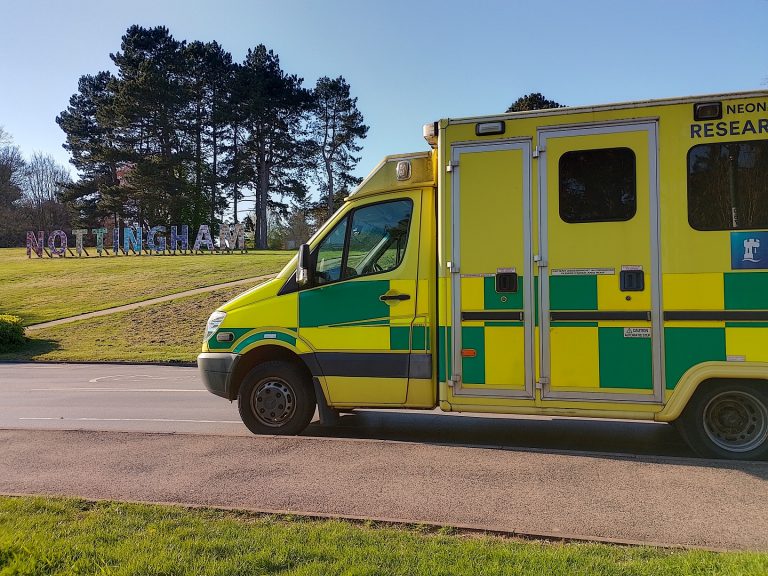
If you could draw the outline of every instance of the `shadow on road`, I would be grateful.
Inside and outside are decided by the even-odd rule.
[[[702,459],[690,450],[671,425],[651,422],[564,418],[493,417],[427,413],[410,413],[364,410],[342,415],[338,426],[326,427],[314,422],[304,434],[320,437],[371,439],[425,443],[449,446],[468,446],[506,450],[538,450],[555,453],[589,452],[589,457],[655,462],[660,459],[675,458],[675,464],[711,468],[737,469],[768,481],[768,462],[724,461]]]

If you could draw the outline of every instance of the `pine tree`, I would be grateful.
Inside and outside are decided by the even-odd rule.
[[[243,72],[241,93],[244,98],[243,106],[245,127],[248,133],[247,146],[249,170],[252,174],[255,192],[257,220],[256,241],[257,248],[265,248],[267,244],[267,212],[271,202],[275,208],[280,206],[271,199],[272,194],[302,199],[307,193],[305,177],[311,158],[311,146],[304,133],[304,124],[312,103],[312,94],[302,87],[303,80],[295,75],[288,75],[281,69],[278,56],[261,44],[253,49],[249,50],[242,68]]]
[[[183,84],[185,43],[175,40],[166,27],[144,28],[132,25],[122,38],[121,51],[110,55],[118,70],[111,113],[119,125],[120,161],[132,166],[127,178],[131,193],[133,217],[142,222],[187,221],[194,225],[199,223],[198,211],[191,175],[194,171],[193,150],[184,130],[184,114],[188,95]]]
[[[353,177],[351,173],[361,158],[353,155],[363,149],[357,142],[366,137],[369,128],[364,123],[363,116],[357,108],[357,98],[350,97],[350,86],[342,76],[335,79],[324,77],[319,79],[314,91],[315,99],[310,127],[322,193],[325,199],[328,216],[332,214],[339,201],[338,196],[339,190],[349,188],[359,183],[361,179]]]
[[[517,99],[513,104],[509,106],[506,112],[513,112],[528,111],[544,109],[565,107],[561,104],[560,104],[553,100],[546,99],[540,92],[527,94]]]
[[[199,220],[208,214],[210,224],[216,227],[217,215],[223,211],[225,204],[219,193],[219,157],[225,112],[225,108],[232,70],[232,62],[231,55],[223,50],[216,42],[204,43],[195,41],[187,45],[184,50],[185,61],[184,76],[184,84],[186,92],[186,126],[193,151],[195,205],[203,212],[195,219]]]
[[[70,98],[68,107],[55,120],[67,136],[64,147],[71,155],[70,163],[78,170],[80,177],[78,181],[67,185],[63,191],[62,198],[75,212],[79,224],[87,226],[96,225],[103,218],[109,215],[116,219],[122,215],[125,198],[120,188],[117,174],[119,157],[117,146],[117,127],[110,110],[114,96],[113,88],[115,79],[110,72],[101,72],[95,75],[83,75],[78,82],[78,92]]]

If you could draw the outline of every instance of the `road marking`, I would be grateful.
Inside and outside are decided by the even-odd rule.
[[[168,423],[172,422],[187,423],[214,423],[243,424],[238,420],[232,421],[210,420],[175,419],[165,419],[119,418],[75,418],[53,417],[20,417],[19,420],[26,420],[65,421],[76,421],[99,422],[161,422]]]
[[[76,391],[117,392],[207,392],[203,389],[171,389],[167,388],[149,389],[137,389],[115,388],[99,388],[93,387],[71,388],[59,387],[61,388],[38,388],[28,390],[30,391]]]
[[[173,376],[164,376],[142,375],[119,375],[114,375],[98,377],[90,379],[88,383],[97,383],[103,380],[135,379],[158,380],[179,380],[183,377]]]

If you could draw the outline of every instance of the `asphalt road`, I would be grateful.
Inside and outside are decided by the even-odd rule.
[[[170,502],[462,524],[541,534],[556,534],[736,549],[768,549],[768,463],[720,462],[694,458],[669,426],[642,422],[462,415],[363,411],[343,417],[340,426],[329,430],[313,423],[304,436],[292,438],[253,437],[240,422],[235,406],[204,391],[194,368],[120,365],[0,364],[0,493],[68,494],[86,497]]]
[[[199,379],[196,368],[161,366],[92,364],[0,364],[0,428],[75,430],[97,430],[208,434],[252,436],[241,422],[236,406],[207,392]],[[363,410],[342,416],[340,426],[328,429],[319,426],[315,420],[304,435],[422,442],[473,446],[619,453],[623,454],[694,457],[692,453],[670,426],[650,422],[577,419],[570,418],[457,414],[438,411],[380,411]]]

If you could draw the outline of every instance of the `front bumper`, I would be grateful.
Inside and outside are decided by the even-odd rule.
[[[229,400],[233,400],[233,388],[232,377],[239,355],[228,353],[201,353],[197,358],[197,364],[203,382],[205,386],[211,393]]]

